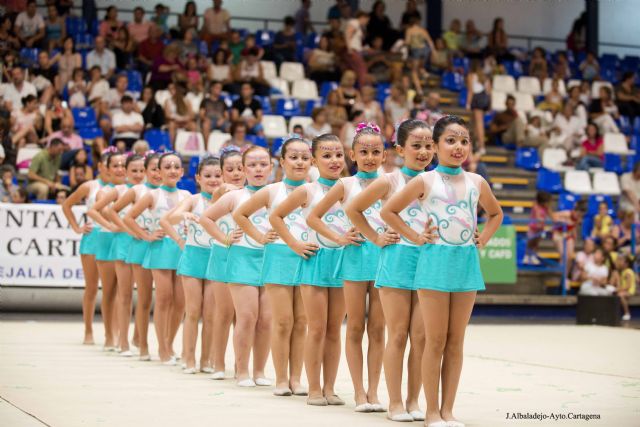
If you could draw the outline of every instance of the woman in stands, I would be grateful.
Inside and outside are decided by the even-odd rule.
[[[212,376],[213,380],[223,380],[225,376],[225,356],[230,328],[233,321],[235,312],[230,292],[226,282],[226,265],[228,253],[228,247],[239,240],[243,233],[239,228],[235,230],[231,212],[217,220],[212,228],[213,221],[203,214],[200,218],[200,224],[208,234],[215,237],[210,252],[205,275],[207,280],[213,281],[215,306],[213,323],[212,354],[214,371]],[[242,163],[242,154],[236,148],[232,147],[221,150],[220,165],[224,182],[214,194],[214,199],[231,190],[243,188],[246,178]],[[222,233],[221,240],[215,238],[216,227]]]
[[[182,159],[175,152],[165,152],[159,159],[159,165],[162,181],[162,185],[158,188],[150,191],[139,200],[135,204],[127,213],[124,219],[125,224],[138,235],[151,242],[145,255],[143,263],[143,268],[151,270],[156,287],[156,298],[154,312],[154,324],[158,340],[160,361],[169,366],[177,364],[177,358],[173,350],[173,343],[184,314],[184,295],[180,278],[176,276],[177,265],[181,254],[181,249],[174,241],[167,237],[159,225],[159,221],[164,214],[175,207],[190,194],[186,191],[180,190],[175,186],[183,174]],[[152,225],[147,229],[143,229],[137,222],[137,218],[146,210],[150,210]],[[182,226],[177,226],[176,231],[183,234]]]
[[[355,232],[347,230],[347,224],[344,213],[337,203],[320,219],[321,227],[329,227],[341,237],[338,244],[325,238],[314,228],[296,238],[287,227],[284,219],[298,209],[302,207],[302,216],[307,218],[307,226],[312,227],[309,218],[310,213],[338,181],[345,166],[343,145],[335,135],[326,134],[314,138],[311,149],[314,165],[318,168],[320,176],[316,182],[307,183],[297,188],[281,203],[272,212],[269,219],[274,228],[291,249],[302,258],[297,267],[295,283],[299,283],[306,316],[308,323],[308,332],[304,348],[304,361],[309,387],[307,404],[317,406],[344,405],[344,401],[337,396],[334,389],[340,359],[341,339],[341,327],[345,314],[342,284],[333,274],[339,258],[341,245],[348,245],[358,240]],[[321,369],[325,383],[321,385]]]
[[[96,194],[105,186],[109,185],[111,181],[110,171],[107,167],[107,161],[114,154],[110,151],[102,154],[101,160],[98,166],[99,178],[82,184],[67,198],[62,206],[63,212],[74,232],[82,235],[79,250],[82,265],[85,284],[82,307],[85,330],[83,344],[94,344],[92,324],[95,310],[95,301],[97,296],[99,275],[95,257],[97,246],[97,236],[101,228],[86,218],[84,225],[80,226],[71,208],[83,201],[89,210],[96,201]]]
[[[462,367],[464,333],[472,311],[477,291],[485,288],[480,267],[478,248],[484,247],[502,223],[502,211],[487,182],[478,175],[462,171],[461,166],[471,153],[471,141],[465,121],[456,116],[446,116],[436,122],[433,133],[439,164],[435,170],[420,175],[387,201],[382,210],[382,216],[388,225],[414,244],[421,246],[413,285],[418,289],[421,312],[425,328],[425,343],[422,370],[422,375],[427,404],[425,425],[434,427],[465,426],[453,416],[453,407]],[[399,214],[417,199],[436,227],[437,239],[434,244],[426,244],[424,233],[417,232],[406,224]],[[476,233],[478,203],[485,210],[487,220],[481,234]],[[442,395],[440,404],[439,394],[440,378],[442,378]]]
[[[105,193],[93,206],[87,213],[90,217],[105,228],[114,230],[114,235],[111,245],[109,257],[114,261],[117,284],[116,307],[115,311],[116,321],[116,329],[118,333],[118,346],[121,356],[129,357],[133,355],[129,348],[128,332],[131,319],[133,284],[132,267],[126,261],[129,249],[133,242],[133,237],[119,224],[112,221],[111,216],[107,211],[109,207],[125,194],[130,188],[143,182],[145,177],[144,157],[134,154],[128,156],[125,163],[126,175],[126,182],[116,186]],[[121,216],[125,213],[121,211]]]
[[[475,60],[471,63],[471,68],[467,76],[467,92],[466,109],[472,111],[472,118],[474,126],[474,131],[478,147],[478,151],[483,155],[485,151],[485,134],[484,115],[489,109],[491,105],[491,83],[483,72],[479,61]]]
[[[394,244],[385,233],[374,229],[366,218],[366,213],[380,201],[384,203],[394,194],[403,189],[411,179],[423,173],[434,156],[432,135],[427,123],[419,120],[408,120],[401,123],[396,132],[395,150],[404,161],[403,168],[381,176],[359,193],[346,208],[346,212],[354,225],[371,242],[382,248],[375,285],[379,289],[380,297],[389,335],[384,354],[384,368],[389,398],[388,418],[393,421],[424,421],[424,413],[420,410],[418,399],[421,387],[421,363],[424,344],[424,329],[414,279],[420,248],[408,239],[402,238]],[[416,200],[401,212],[400,216],[413,231],[424,234],[426,240],[431,238],[432,228],[428,225],[427,214]],[[401,390],[404,356],[408,336],[411,340],[411,344],[408,362],[408,377],[406,407],[403,403]]]
[[[265,285],[272,312],[272,336],[271,349],[276,375],[276,388],[274,392],[275,396],[306,395],[307,391],[301,384],[304,346],[307,324],[300,289],[295,279],[296,270],[301,257],[287,245],[281,236],[277,240],[265,246],[261,281]],[[283,180],[269,185],[258,191],[235,211],[234,218],[246,234],[257,241],[261,236],[261,232],[250,222],[250,217],[260,210],[266,208],[269,215],[297,188],[305,183],[311,164],[311,151],[307,142],[297,137],[289,138],[282,146],[280,162],[283,168],[285,176]],[[300,240],[303,233],[308,232],[301,210],[297,209],[284,219],[290,237]],[[315,244],[304,245],[304,250],[311,252],[318,248]]]
[[[162,184],[162,180],[158,165],[161,154],[151,152],[144,157],[144,165],[146,176],[146,182],[134,186],[126,191],[105,213],[109,215],[111,221],[127,231],[133,238],[127,251],[126,262],[131,266],[134,280],[137,287],[137,300],[135,316],[135,329],[133,343],[139,347],[140,353],[139,358],[143,361],[151,360],[149,355],[148,340],[149,317],[152,303],[153,278],[150,270],[142,268],[142,264],[149,246],[150,242],[144,239],[144,235],[137,233],[125,225],[123,218],[129,206],[134,204],[150,191],[156,189]],[[145,210],[142,214],[137,217],[137,224],[147,232],[153,221],[149,210]]]
[[[229,230],[236,228],[237,219],[235,213],[238,207],[266,185],[271,172],[272,165],[270,156],[267,150],[261,147],[254,146],[245,151],[242,158],[248,184],[244,188],[226,193],[204,212],[202,223],[206,231],[225,246],[229,246],[227,256],[230,261],[226,266],[225,280],[228,284],[236,314],[236,324],[234,328],[234,341],[237,385],[241,387],[270,386],[272,382],[265,377],[264,370],[269,352],[271,321],[271,312],[261,278],[261,273],[264,245],[275,240],[277,234],[268,226],[266,209],[261,209],[250,217],[251,222],[259,231],[257,241],[244,233],[239,240],[233,233],[229,234],[222,230],[215,222],[231,213],[232,217],[226,225]],[[253,349],[253,376],[249,372],[249,357]]]
[[[206,373],[213,373],[210,356],[214,306],[214,287],[211,282],[206,280],[206,272],[213,239],[203,229],[199,222],[200,217],[211,202],[213,193],[222,183],[222,175],[219,159],[211,157],[206,157],[200,160],[195,178],[201,190],[199,194],[193,195],[184,199],[177,208],[171,211],[160,220],[160,224],[167,235],[173,239],[183,250],[178,266],[177,273],[182,279],[185,296],[186,314],[183,331],[183,346],[186,366],[183,373],[188,374],[196,374],[195,354],[199,319],[203,319],[200,365],[200,371]],[[187,224],[188,230],[186,239],[180,236],[173,227],[183,221]]]

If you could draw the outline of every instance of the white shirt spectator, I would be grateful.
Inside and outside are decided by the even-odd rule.
[[[89,52],[86,59],[86,69],[90,70],[94,66],[100,66],[102,75],[106,75],[110,72],[116,68],[116,61],[114,53],[110,50],[105,48],[102,53],[103,54],[98,53],[95,49]]]
[[[332,129],[330,124],[326,123],[319,129],[313,126],[312,122],[305,127],[303,131],[304,133],[304,137],[310,140],[322,134],[331,133]]]
[[[23,81],[20,89],[16,88],[16,86],[12,83],[7,83],[0,85],[0,96],[2,96],[5,102],[10,100],[11,104],[12,111],[18,110],[22,108],[22,98],[30,94],[37,97],[37,91],[34,85],[27,81]]]
[[[128,114],[121,110],[119,110],[113,114],[112,119],[112,123],[114,130],[121,126],[128,126],[138,124],[144,127],[144,121],[142,115],[134,111],[132,111]],[[117,140],[117,138],[123,138],[132,139],[140,137],[140,133],[134,132],[123,132],[121,133],[115,132],[114,136]]]
[[[98,98],[106,99],[107,95],[108,95],[110,90],[109,84],[106,79],[102,79],[94,84],[91,88],[88,99],[91,102]]]
[[[622,191],[620,199],[620,210],[633,211],[635,210],[635,207],[630,199],[626,196],[625,192],[627,191],[632,193],[636,195],[636,198],[640,199],[640,180],[634,179],[633,174],[630,172],[622,175],[620,179],[620,183]]]
[[[574,115],[568,119],[562,114],[557,114],[554,121],[552,128],[555,127],[559,128],[560,132],[552,132],[550,140],[550,145],[555,146],[561,145],[568,150],[573,150],[579,146],[584,136],[584,127],[583,127],[580,119]]]
[[[134,94],[129,91],[125,91],[124,94],[120,94],[115,88],[110,88],[107,93],[105,97],[103,98],[105,102],[107,102],[109,109],[113,111],[120,110],[121,106],[121,100],[123,96],[127,95],[131,97],[131,98],[135,100]]]
[[[350,19],[347,23],[346,28],[353,28],[354,33],[350,40],[347,41],[348,47],[357,52],[361,52],[363,49],[363,33],[362,28],[358,19]]]
[[[16,29],[20,29],[22,33],[21,35],[26,38],[31,37],[37,34],[39,30],[45,28],[45,22],[43,18],[40,14],[36,12],[34,16],[31,18],[25,10],[18,15],[16,19],[15,24]]]

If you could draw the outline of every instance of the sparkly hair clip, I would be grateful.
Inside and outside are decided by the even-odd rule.
[[[112,154],[118,154],[120,153],[116,146],[110,146],[108,147],[102,151],[101,155]]]
[[[203,161],[211,159],[214,160],[220,160],[219,156],[217,156],[211,153],[207,153],[201,156],[200,157],[200,161]]]
[[[283,144],[293,139],[299,140],[304,143],[310,147],[312,145],[311,141],[307,140],[304,136],[297,133],[291,133],[284,139]]]
[[[143,154],[143,158],[144,157],[146,158],[151,156],[157,153],[153,150],[149,150],[147,151]]]
[[[363,131],[367,129],[371,129],[374,133],[380,134],[381,133],[380,129],[378,125],[372,122],[361,122],[356,126],[355,133],[358,134]]]
[[[233,145],[229,145],[227,146],[222,148],[219,152],[219,156],[221,157],[226,154],[229,153],[235,152],[240,153],[241,151],[239,147]]]

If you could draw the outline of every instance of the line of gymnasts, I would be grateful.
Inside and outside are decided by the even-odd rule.
[[[207,372],[220,381],[225,378],[225,353],[232,323],[236,382],[239,387],[272,386],[264,371],[270,351],[276,374],[274,396],[304,395],[309,405],[344,405],[334,390],[341,350],[341,326],[346,316],[346,356],[355,392],[355,412],[385,412],[392,421],[424,421],[428,427],[463,426],[452,413],[462,366],[464,336],[478,290],[484,289],[477,248],[486,244],[502,222],[502,210],[485,179],[461,169],[473,148],[466,123],[457,116],[445,116],[431,129],[421,120],[406,120],[396,129],[395,150],[405,165],[391,173],[378,173],[385,159],[384,139],[375,123],[358,125],[349,155],[357,167],[356,175],[344,177],[345,146],[334,134],[319,135],[310,143],[294,135],[282,145],[280,161],[284,174],[282,181],[269,184],[273,162],[266,148],[253,146],[243,152],[225,148],[219,158],[202,158],[196,176],[201,192],[193,195],[176,187],[183,174],[182,159],[174,152],[126,156],[110,149],[102,155],[99,179],[83,183],[62,207],[74,231],[82,234],[80,249],[86,284],[83,305],[86,344],[93,344],[92,321],[98,281],[102,283],[101,311],[105,329],[104,349],[131,357],[129,334],[134,282],[138,293],[133,341],[142,360],[151,360],[147,339],[154,282],[156,291],[153,319],[162,364],[175,365],[182,356],[184,373]],[[80,226],[70,208],[84,199],[90,220]],[[388,409],[381,404],[377,392],[383,364],[389,399]],[[402,396],[403,361],[408,338],[410,343],[406,400]],[[175,354],[173,344],[181,323],[183,327],[182,355]],[[195,361],[199,319],[203,320],[199,369]],[[367,331],[367,389],[363,376],[363,335]],[[481,232],[477,226],[478,203],[485,210],[487,219]],[[426,412],[421,411],[418,400],[421,385],[426,395]],[[436,155],[437,168],[424,172]],[[308,389],[301,383],[304,364]]]

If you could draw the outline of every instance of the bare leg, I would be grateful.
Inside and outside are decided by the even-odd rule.
[[[385,321],[379,294],[379,290],[375,288],[373,282],[369,282],[369,307],[367,319],[367,334],[368,338],[367,367],[368,374],[367,379],[368,386],[367,393],[367,402],[371,404],[379,404],[378,389],[382,368],[385,343]]]
[[[425,335],[424,324],[419,304],[418,295],[416,291],[411,291],[411,320],[409,332],[410,338],[410,348],[408,360],[408,376],[407,393],[406,408],[408,412],[421,410],[418,402],[421,386],[422,388],[422,361],[425,344]]]
[[[117,289],[117,307],[119,338],[119,346],[122,352],[129,350],[128,332],[131,320],[133,281],[131,266],[123,261],[115,261],[115,270],[118,284]]]
[[[168,326],[168,332],[169,348],[172,355],[176,355],[173,349],[173,344],[185,314],[185,296],[184,294],[181,276],[177,276],[173,270],[173,296]]]
[[[346,313],[343,290],[342,288],[328,288],[328,307],[326,333],[324,344],[323,373],[324,381],[323,392],[325,396],[330,396],[335,394],[335,383],[340,360],[341,348],[341,329]]]
[[[293,329],[291,337],[289,359],[290,384],[292,391],[299,390],[301,385],[301,376],[303,367],[304,353],[304,346],[307,330],[307,320],[302,299],[300,286],[296,286],[294,290],[293,306],[294,320]]]
[[[254,335],[253,348],[253,379],[265,378],[264,370],[270,351],[272,314],[270,305],[268,301],[267,293],[263,286],[259,288],[259,312]]]
[[[183,330],[183,346],[184,362],[187,368],[195,368],[195,353],[198,331],[198,324],[202,313],[203,293],[203,284],[201,279],[186,276],[182,276],[182,280],[184,284],[184,292],[186,304],[186,313]]]
[[[276,389],[285,389],[289,388],[289,380],[288,371],[289,365],[290,347],[294,322],[294,293],[295,287],[272,284],[265,284],[272,312],[272,317],[271,350],[274,367],[276,374]]]
[[[204,284],[202,311],[203,324],[202,329],[202,340],[200,364],[200,369],[212,367],[212,354],[211,354],[213,334],[213,330],[215,307],[215,301],[214,284],[210,281],[205,281]]]
[[[367,396],[364,388],[363,373],[363,365],[362,342],[365,329],[366,300],[368,287],[366,282],[360,282],[344,281],[344,299],[346,307],[347,319],[347,325],[345,347],[345,351],[348,365],[354,389],[354,395],[356,406],[367,403]]]
[[[97,266],[102,286],[102,291],[101,312],[103,319],[105,331],[105,347],[113,347],[116,343],[114,318],[113,318],[117,285],[115,270],[113,262],[97,261]]]
[[[237,380],[240,381],[250,378],[248,367],[250,353],[254,342],[254,337],[259,314],[259,287],[237,284],[228,284],[236,314],[237,321],[234,330],[234,344]]]
[[[81,255],[81,261],[84,275],[85,287],[83,294],[83,319],[85,328],[83,344],[94,345],[93,330],[93,321],[95,310],[95,306],[98,289],[99,276],[97,266],[94,255]]]
[[[159,346],[159,356],[161,361],[165,362],[170,360],[172,356],[168,338],[168,327],[173,297],[173,270],[155,269],[151,271],[156,285],[156,298],[154,310],[154,324]]]
[[[320,379],[322,363],[324,358],[325,337],[327,330],[327,322],[329,295],[329,289],[325,288],[308,285],[301,285],[301,294],[304,304],[305,313],[308,320],[308,333],[304,348],[304,362],[309,388],[308,396],[310,400],[323,397],[322,387]]]
[[[476,291],[468,292],[452,293],[450,297],[449,322],[448,331],[442,366],[442,405],[440,409],[440,414],[445,421],[454,421],[453,407],[461,373],[463,361],[463,350],[465,330],[470,318],[475,300]]]
[[[230,292],[226,284],[214,281],[213,285],[215,296],[215,308],[213,334],[214,366],[216,371],[225,371],[225,356],[229,335],[230,328],[234,317],[235,312]]]
[[[141,357],[145,357],[149,355],[148,340],[148,335],[149,319],[153,296],[153,277],[150,270],[142,268],[142,266],[133,264],[132,267],[134,276],[137,286],[137,302],[135,314],[135,320],[139,335],[139,339],[138,343]]]

